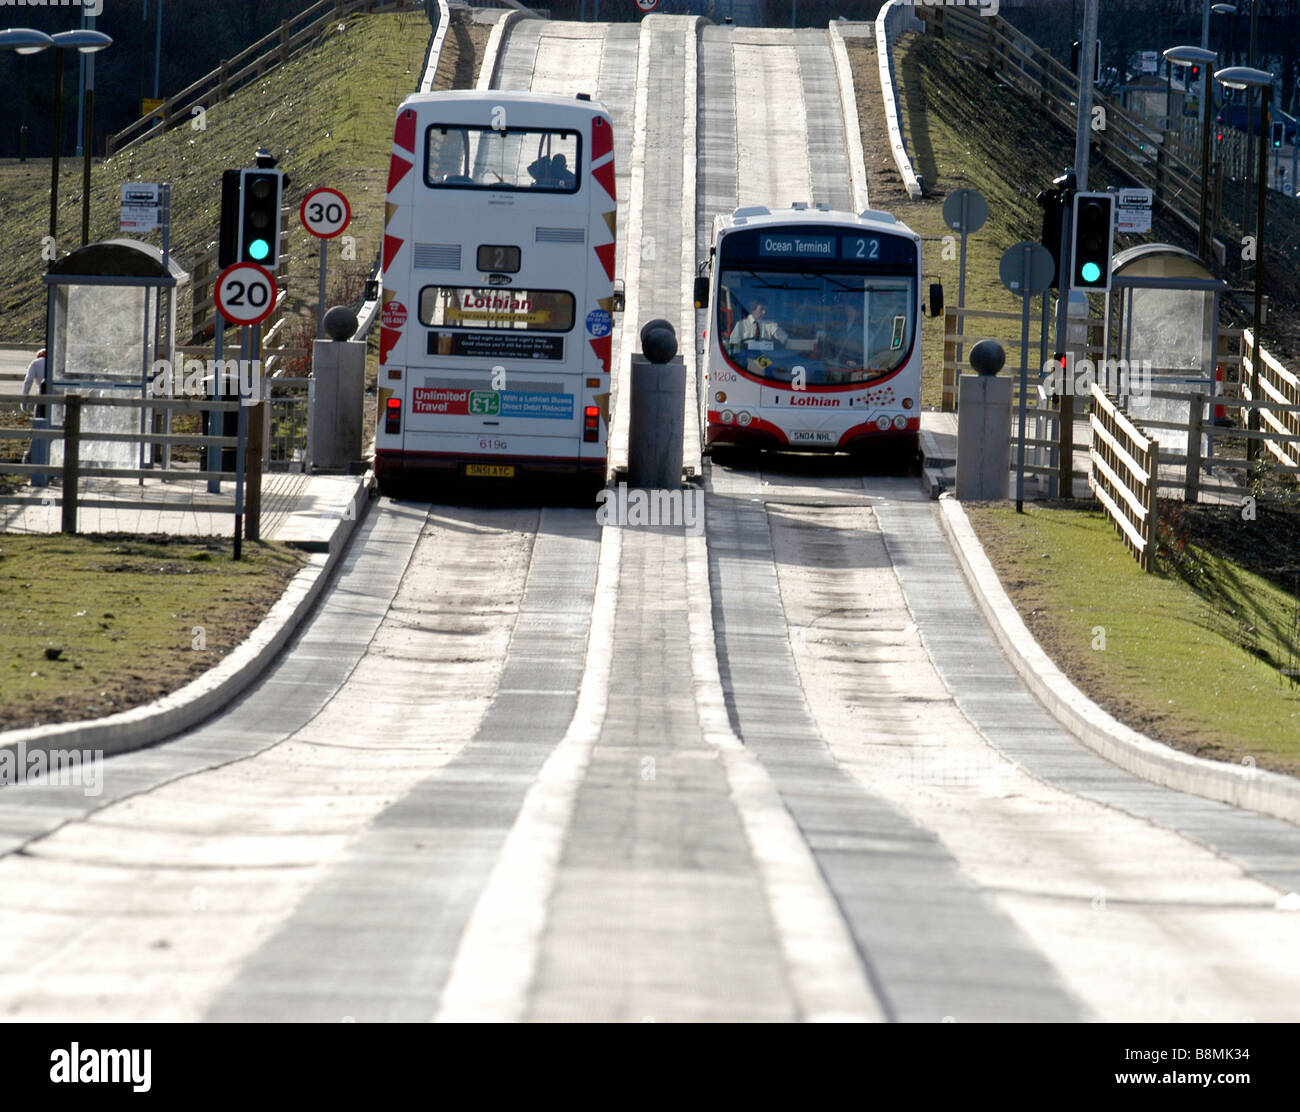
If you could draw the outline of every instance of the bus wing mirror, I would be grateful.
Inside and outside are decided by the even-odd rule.
[[[612,312],[617,313],[623,312],[625,308],[625,286],[623,280],[616,280],[612,296]]]
[[[932,283],[929,288],[929,297],[930,305],[929,312],[931,317],[936,317],[943,313],[944,307],[943,287],[941,283]]]
[[[693,298],[696,309],[703,309],[708,307],[709,297],[709,280],[708,276],[697,276],[694,281],[694,287]]]
[[[369,301],[373,301],[378,300],[380,293],[380,284],[378,280],[372,279],[366,282],[364,294],[364,300]]]

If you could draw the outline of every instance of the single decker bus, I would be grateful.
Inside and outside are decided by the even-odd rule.
[[[613,137],[609,114],[591,98],[504,92],[452,91],[411,95],[398,107],[388,185],[384,245],[375,470],[382,489],[429,493],[441,477],[493,484],[536,476],[570,478],[597,488],[605,482],[613,323],[616,208]]]
[[[922,309],[920,236],[889,214],[870,210],[857,214],[798,204],[784,210],[752,205],[715,218],[711,248],[694,288],[696,306],[711,309],[704,336],[700,406],[704,449],[733,448],[861,452],[909,464],[919,443],[921,362],[919,327]],[[941,311],[941,288],[934,286],[932,311]]]

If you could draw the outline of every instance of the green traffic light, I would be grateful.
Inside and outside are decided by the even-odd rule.
[[[248,253],[251,258],[256,261],[261,261],[268,257],[270,250],[270,245],[265,239],[253,239],[248,246]]]
[[[1090,283],[1098,281],[1101,276],[1101,269],[1097,263],[1089,261],[1083,264],[1080,273],[1084,281]]]

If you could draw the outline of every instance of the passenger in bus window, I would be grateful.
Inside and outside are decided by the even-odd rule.
[[[774,321],[766,319],[767,307],[766,302],[761,298],[754,301],[749,315],[744,318],[733,328],[729,342],[734,345],[753,340],[773,340],[780,345],[784,345],[788,339],[788,334]]]
[[[552,187],[568,190],[573,189],[576,183],[576,179],[573,173],[568,169],[566,156],[561,153],[552,157],[550,172]]]

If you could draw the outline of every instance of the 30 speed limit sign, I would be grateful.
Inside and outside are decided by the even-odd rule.
[[[349,202],[341,192],[331,188],[318,188],[307,194],[300,207],[300,218],[307,231],[314,236],[324,239],[332,238],[342,233],[350,222],[351,214]]]
[[[214,298],[217,309],[229,323],[239,326],[251,326],[259,324],[270,315],[275,304],[277,293],[277,285],[271,273],[260,265],[250,262],[239,262],[228,267],[219,275],[215,288]]]
[[[649,13],[655,11],[659,6],[660,0],[635,0],[636,6],[642,13]]]

